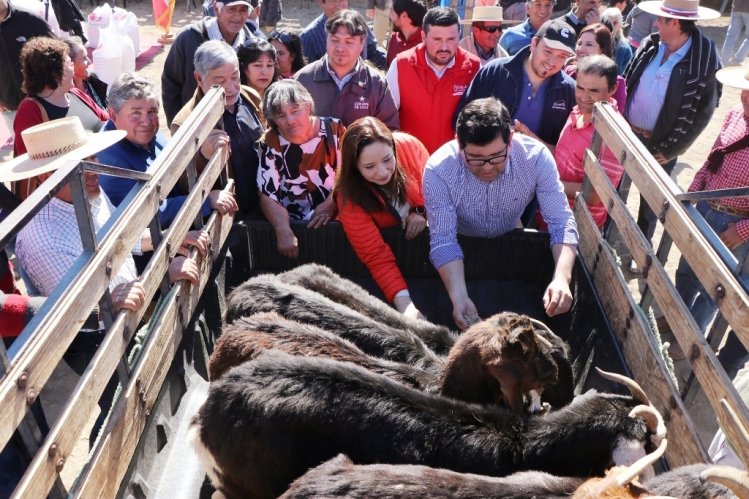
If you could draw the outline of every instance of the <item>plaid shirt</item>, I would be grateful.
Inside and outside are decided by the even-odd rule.
[[[548,224],[552,244],[578,244],[577,228],[559,177],[553,158],[547,148],[535,139],[515,134],[512,141],[504,173],[490,182],[483,181],[471,173],[464,161],[456,140],[451,141],[439,148],[429,159],[423,177],[424,195],[430,233],[430,259],[436,269],[452,261],[462,259],[463,254],[457,239],[457,234],[488,238],[501,236],[517,227],[525,207],[536,195],[544,221]]]
[[[749,187],[749,148],[745,148],[738,151],[726,154],[722,164],[717,173],[712,173],[707,170],[707,162],[696,174],[688,190],[690,192],[745,187]],[[729,111],[724,121],[720,132],[713,146],[713,150],[733,143],[749,133],[749,119],[744,114],[742,105],[737,105]],[[721,205],[742,210],[749,210],[749,197],[733,197],[719,199]],[[738,221],[736,226],[739,236],[745,241],[749,239],[749,218]]]

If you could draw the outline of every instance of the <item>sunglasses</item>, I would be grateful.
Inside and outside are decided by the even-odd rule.
[[[292,43],[293,39],[291,35],[284,33],[276,31],[272,31],[268,36],[268,40],[280,40],[283,44],[288,44]]]
[[[495,33],[499,31],[501,31],[502,27],[500,26],[490,26],[476,25],[476,27],[482,31],[484,31],[490,33]]]

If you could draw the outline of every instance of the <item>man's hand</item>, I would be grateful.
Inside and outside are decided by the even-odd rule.
[[[217,210],[221,215],[225,215],[236,212],[239,209],[233,193],[225,189],[223,190],[214,190],[210,192],[208,197],[210,205],[213,209]]]
[[[523,135],[528,136],[537,140],[540,140],[537,135],[530,130],[525,124],[516,119],[514,122],[514,131]]]
[[[277,244],[277,248],[280,253],[285,256],[294,259],[298,258],[299,248],[298,241],[292,230],[289,228],[286,230],[278,231],[276,232]]]
[[[655,159],[659,164],[664,165],[670,161],[664,156],[662,152],[657,152],[654,156]]]
[[[180,254],[189,257],[189,247],[196,247],[201,256],[206,257],[210,243],[210,238],[208,232],[201,230],[195,230],[187,233],[178,252]]]
[[[218,148],[230,145],[230,137],[222,130],[215,129],[217,130],[212,130],[206,138],[200,149],[200,153],[207,159],[211,158]]]
[[[315,208],[313,216],[308,223],[308,227],[315,229],[326,225],[335,218],[337,212],[337,208],[331,194],[325,201],[321,203]]]
[[[745,242],[739,235],[737,231],[735,222],[730,222],[725,230],[719,236],[724,243],[728,249],[732,250]]]
[[[453,303],[453,318],[456,324],[460,329],[465,331],[472,325],[480,321],[481,320],[477,310],[470,298],[466,297]]]
[[[403,220],[402,224],[405,231],[405,238],[408,240],[414,239],[419,234],[426,228],[427,222],[425,217],[416,213],[409,213],[405,220]]]
[[[567,312],[571,307],[573,300],[569,285],[564,279],[554,279],[548,286],[545,291],[543,298],[543,304],[546,312],[549,317]]]
[[[186,280],[193,284],[197,284],[199,276],[198,266],[192,258],[187,258],[183,256],[176,256],[169,265],[168,272],[170,284],[182,280]]]
[[[139,281],[133,281],[121,284],[117,286],[112,290],[111,295],[115,310],[117,312],[123,309],[134,311],[138,310],[143,304],[145,300],[145,290]]]
[[[589,11],[585,16],[586,24],[589,25],[597,23],[600,23],[601,19],[601,14],[599,10],[600,9],[594,8]]]
[[[366,12],[366,17],[369,19],[374,19],[375,15],[375,9],[367,9]]]

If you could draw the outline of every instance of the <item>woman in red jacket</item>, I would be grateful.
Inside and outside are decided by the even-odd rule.
[[[351,244],[359,258],[367,267],[388,301],[392,302],[400,312],[413,317],[423,318],[411,299],[405,280],[397,266],[393,252],[380,235],[380,229],[400,225],[404,230],[406,239],[413,239],[426,228],[422,184],[423,169],[429,156],[428,152],[418,139],[401,132],[391,133],[383,123],[374,117],[364,117],[351,124],[343,135],[341,143],[341,162],[336,180],[335,193],[339,211],[338,217]]]

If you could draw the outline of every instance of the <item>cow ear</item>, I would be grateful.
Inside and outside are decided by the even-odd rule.
[[[536,350],[535,334],[532,328],[530,328],[525,325],[518,325],[510,331],[510,343],[521,347],[524,355],[532,355]]]

